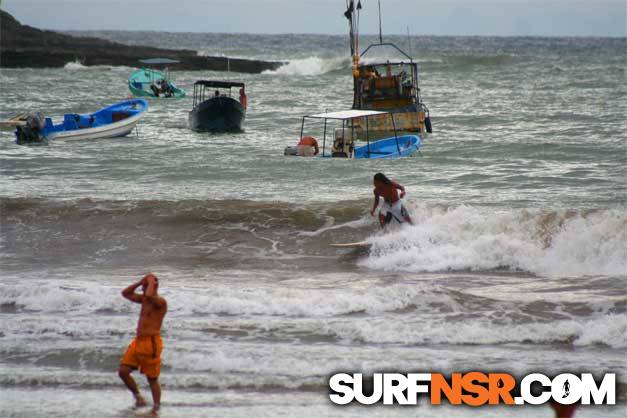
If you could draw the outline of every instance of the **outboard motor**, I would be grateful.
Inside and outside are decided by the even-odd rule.
[[[287,156],[296,156],[297,154],[297,147],[293,146],[287,146],[284,150],[284,155]]]
[[[47,142],[42,133],[45,123],[44,117],[38,112],[33,112],[27,116],[25,125],[21,126],[17,126],[15,134],[16,134],[16,141],[18,145],[31,144],[46,144]]]
[[[431,133],[433,132],[432,128],[431,119],[430,121],[430,116],[427,116],[425,119],[425,126],[427,133]]]

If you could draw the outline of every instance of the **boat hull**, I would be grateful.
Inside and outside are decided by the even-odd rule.
[[[58,140],[91,139],[122,137],[127,135],[132,131],[148,109],[148,103],[142,99],[132,99],[117,103],[90,114],[66,114],[62,123],[53,125],[51,119],[47,118],[46,125],[41,135],[47,140]]]
[[[427,132],[425,121],[425,112],[420,110],[415,106],[410,106],[405,108],[392,110],[394,118],[394,125],[388,114],[384,115],[376,115],[368,118],[368,125],[366,126],[365,118],[354,119],[355,129],[359,134],[364,134],[367,126],[369,132],[377,134],[394,132],[395,128],[397,132],[405,132],[418,133],[422,136],[426,136]]]
[[[238,101],[230,97],[214,97],[202,102],[191,111],[188,118],[189,128],[198,132],[241,132],[243,123],[245,119],[245,109]]]
[[[402,136],[387,138],[372,142],[368,145],[356,147],[354,151],[353,158],[359,159],[366,158],[370,159],[389,158],[398,158],[410,156],[420,149],[421,143],[420,137],[416,135],[404,135]]]
[[[94,128],[90,128],[71,131],[55,132],[46,136],[46,139],[51,140],[67,140],[94,139],[107,138],[122,137],[127,135],[132,132],[142,115],[138,115],[131,118],[105,126]]]

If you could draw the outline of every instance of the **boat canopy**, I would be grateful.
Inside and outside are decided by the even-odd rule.
[[[310,118],[327,119],[342,120],[346,120],[361,117],[365,117],[385,114],[390,112],[381,111],[365,110],[360,110],[354,109],[352,110],[338,111],[318,114],[310,115],[304,117]]]
[[[205,80],[199,80],[195,82],[195,85],[198,85],[206,87],[215,88],[224,88],[241,87],[245,87],[245,84],[241,82],[218,81]]]
[[[303,116],[301,125],[300,138],[303,138],[306,119],[324,119],[322,155],[325,154],[327,138],[327,130],[328,120],[338,120],[342,121],[341,136],[342,145],[346,141],[345,132],[350,130],[350,140],[351,146],[355,138],[355,125],[352,121],[357,118],[364,118],[366,128],[365,132],[366,136],[365,139],[367,143],[366,148],[368,156],[371,154],[369,132],[369,118],[382,115],[386,115],[390,117],[394,133],[394,137],[391,139],[395,144],[399,155],[401,155],[401,150],[393,112],[387,111],[365,110],[358,109],[350,109],[352,110],[335,111]],[[334,142],[338,141],[336,137]]]
[[[204,101],[210,97],[207,94],[207,89],[211,89],[215,88],[220,89],[228,89],[228,97],[231,97],[231,88],[235,87],[239,87],[244,88],[245,84],[241,82],[222,81],[208,80],[197,80],[194,84],[194,93],[193,108]]]
[[[150,65],[163,65],[180,63],[180,61],[167,58],[151,58],[147,59],[140,59],[139,62]]]

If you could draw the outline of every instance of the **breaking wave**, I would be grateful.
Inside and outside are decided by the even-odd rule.
[[[82,63],[78,60],[77,60],[66,63],[64,66],[64,70],[75,71],[83,71],[106,70],[119,70],[128,71],[133,69],[131,67],[123,66],[98,65],[91,66],[87,66]]]
[[[289,258],[314,268],[320,264],[316,257],[325,256],[329,261],[321,264],[333,270],[338,261],[338,251],[329,247],[331,243],[360,241],[367,239],[373,244],[369,253],[353,260],[366,268],[395,272],[481,271],[500,270],[522,271],[548,277],[567,277],[627,275],[627,214],[619,209],[579,210],[504,209],[469,206],[450,207],[439,205],[409,206],[416,225],[381,233],[367,211],[370,201],[348,201],[302,205],[280,202],[191,200],[173,201],[102,201],[86,199],[71,201],[57,201],[42,199],[0,199],[6,221],[3,231],[6,266],[46,263],[63,266],[76,263],[94,263],[100,266],[163,263],[174,266],[182,265],[233,264],[261,270],[277,266]]]
[[[334,71],[349,68],[350,64],[350,60],[344,57],[332,58],[322,58],[314,56],[308,58],[291,60],[287,64],[280,67],[276,70],[268,70],[263,72],[263,74],[290,75],[294,75],[309,76],[325,74]]]
[[[80,61],[76,60],[76,61],[69,62],[65,64],[64,69],[69,70],[75,71],[78,70],[85,70],[90,68],[90,67],[83,65]]]
[[[538,275],[553,276],[627,275],[627,216],[623,211],[615,210],[582,211],[500,210],[461,206],[452,208],[436,207],[422,207],[414,209],[416,225],[372,238],[373,248],[369,257],[363,263],[366,267],[391,271],[405,271],[410,272],[460,270],[489,270],[505,268],[530,272]]]
[[[171,311],[166,327],[167,338],[181,342],[190,339],[264,341],[295,343],[304,341],[354,344],[435,345],[474,345],[525,344],[548,345],[627,347],[627,319],[624,296],[617,296],[614,301],[598,301],[591,296],[586,309],[593,313],[585,318],[580,315],[581,308],[552,296],[552,303],[541,305],[536,299],[510,301],[478,296],[434,284],[411,283],[349,287],[293,288],[286,293],[285,289],[250,282],[246,287],[234,288],[231,282],[208,281],[200,287],[178,286],[167,274],[163,277],[164,289]],[[0,286],[0,306],[4,312],[12,311],[14,318],[2,330],[6,350],[13,351],[9,343],[19,341],[23,338],[45,338],[71,342],[72,349],[90,348],[90,341],[129,338],[134,330],[128,318],[136,313],[136,307],[123,300],[119,293],[122,286],[100,285],[97,277],[90,281],[20,282],[14,279]],[[178,365],[173,367],[184,369],[189,368],[176,355]],[[37,346],[20,351],[39,352]],[[64,321],[58,321],[58,315],[63,315]]]

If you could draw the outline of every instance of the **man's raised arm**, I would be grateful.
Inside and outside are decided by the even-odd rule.
[[[137,282],[132,284],[126,288],[122,291],[122,296],[127,299],[133,302],[138,303],[142,303],[143,299],[143,296],[135,293],[135,290],[139,287],[144,283],[145,278],[143,278]]]

